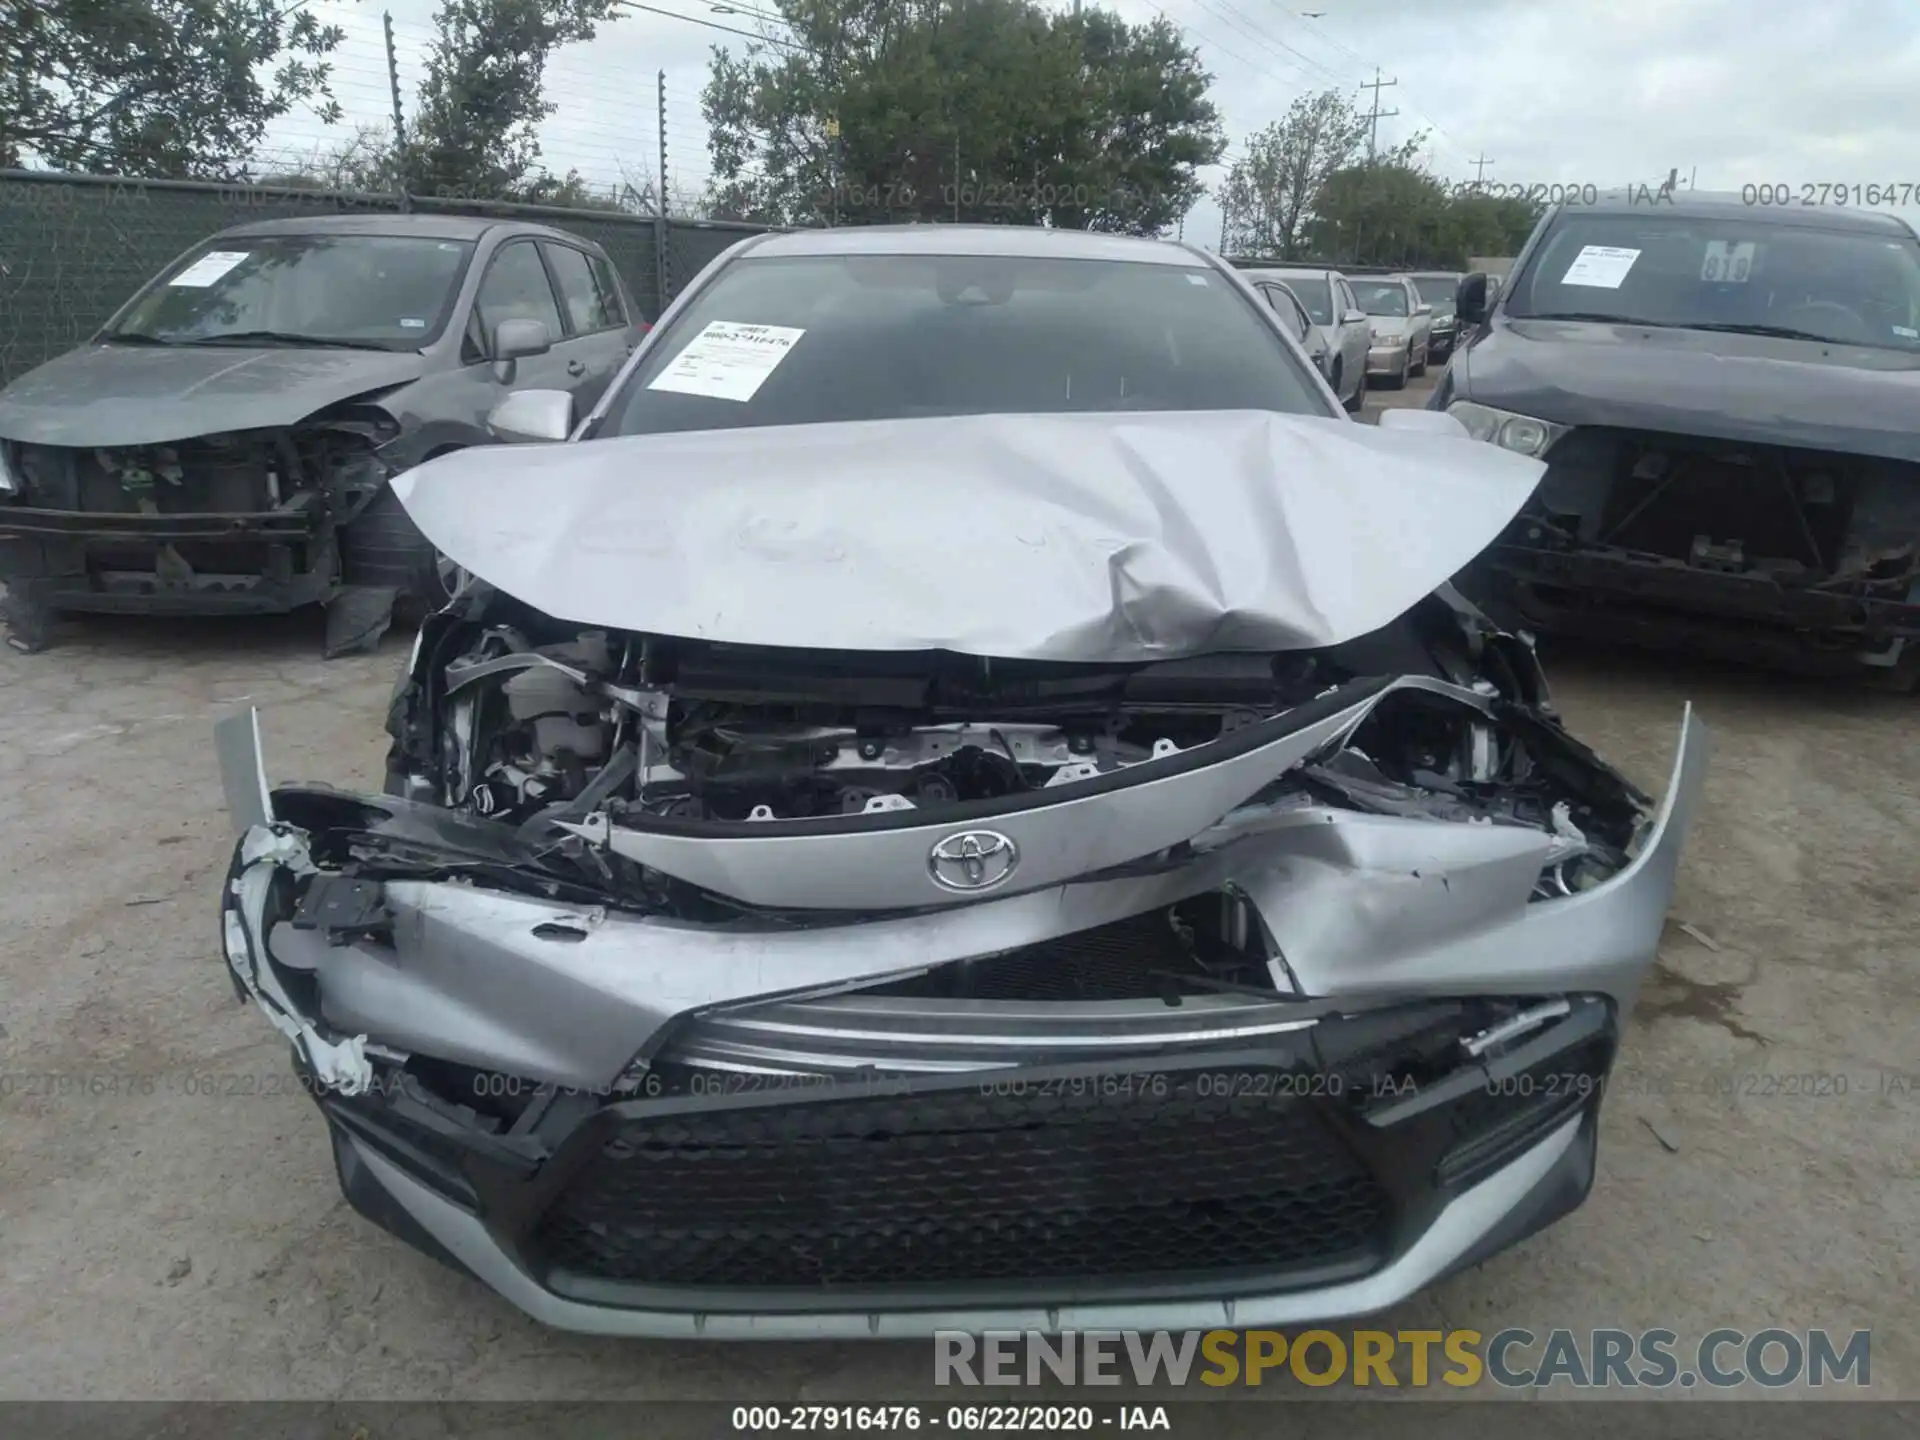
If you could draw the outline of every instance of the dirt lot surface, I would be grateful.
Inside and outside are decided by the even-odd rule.
[[[67,621],[58,648],[30,658],[0,648],[0,708],[11,739],[0,764],[0,1315],[0,1394],[8,1397],[932,1399],[929,1346],[791,1345],[734,1348],[605,1341],[543,1332],[480,1287],[441,1269],[358,1219],[338,1196],[319,1114],[287,1085],[286,1053],[253,1010],[236,1005],[215,947],[215,898],[230,844],[208,732],[234,706],[260,706],[275,778],[377,785],[383,707],[408,637],[392,636],[378,656],[324,664],[317,618],[262,623]],[[1592,650],[1547,657],[1571,728],[1652,790],[1664,784],[1684,702],[1695,702],[1718,738],[1704,811],[1692,837],[1661,959],[1628,1033],[1622,1067],[1662,1082],[1617,1088],[1608,1101],[1596,1191],[1567,1222],[1383,1318],[1383,1327],[1666,1327],[1691,1340],[1716,1327],[1873,1328],[1873,1392],[1920,1394],[1920,1270],[1913,1243],[1920,1230],[1920,701]],[[1802,1096],[1765,1077],[1830,1077]]]

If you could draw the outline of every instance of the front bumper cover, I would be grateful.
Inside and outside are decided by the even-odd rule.
[[[1619,1024],[1653,955],[1703,774],[1708,739],[1689,714],[1662,805],[1630,866],[1596,887],[1544,904],[1507,903],[1516,857],[1471,853],[1488,827],[1317,813],[1310,822],[1241,835],[1209,851],[1251,899],[1285,955],[1293,989],[1151,1025],[1135,1009],[1057,1011],[1039,1041],[1029,1013],[992,1035],[959,1033],[848,991],[920,967],[941,948],[994,951],[993,936],[1072,931],[1179,893],[1171,875],[1097,878],[937,912],[746,937],[433,881],[396,882],[332,902],[340,927],[299,929],[287,912],[307,859],[301,832],[279,817],[317,803],[310,792],[268,791],[253,717],[222,723],[222,771],[242,836],[223,907],[227,962],[235,984],[289,1040],[331,1126],[343,1190],[362,1213],[556,1327],[597,1333],[721,1338],[908,1337],[943,1329],[1177,1328],[1290,1323],[1373,1313],[1550,1222],[1581,1202],[1592,1177],[1598,1107]],[[1488,996],[1522,997],[1555,1019],[1494,1061],[1460,1064],[1412,1094],[1384,1082],[1428,1019]],[[523,1085],[537,1096],[511,1125],[494,1123],[408,1071],[408,1049],[473,1065],[473,1086]],[[1122,1273],[1092,1273],[1071,1248],[1087,1231],[1136,1237]],[[397,951],[349,938],[357,906],[385,905]],[[413,827],[455,824],[384,797],[334,797]],[[679,1057],[702,1059],[705,1090],[651,1089]],[[1419,853],[1443,886],[1383,889]],[[785,1047],[777,1064],[722,1068],[771,1034]],[[812,965],[823,941],[855,950],[832,977]],[[992,1068],[953,1068],[940,1040],[972,1047]],[[1015,1273],[994,1270],[994,1250],[1020,1259]]]

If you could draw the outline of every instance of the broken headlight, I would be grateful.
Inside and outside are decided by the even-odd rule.
[[[1473,439],[1489,442],[1523,455],[1539,458],[1571,427],[1467,401],[1456,401],[1448,406],[1448,413],[1461,421]]]

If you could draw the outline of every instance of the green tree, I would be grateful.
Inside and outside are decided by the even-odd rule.
[[[1365,154],[1370,135],[1368,118],[1341,91],[1329,90],[1296,99],[1285,116],[1251,137],[1229,172],[1221,194],[1229,253],[1292,259],[1303,257],[1318,196],[1332,177],[1358,163]],[[1408,165],[1426,140],[1423,132],[1377,155],[1376,163],[1388,166]]]
[[[709,203],[716,216],[785,223],[933,220],[995,221],[1154,234],[1172,225],[1204,191],[1196,171],[1217,160],[1224,147],[1218,116],[1206,93],[1210,78],[1169,21],[1132,26],[1106,11],[1056,12],[1023,0],[777,0],[784,23],[738,56],[716,49],[702,101],[715,179]]]
[[[405,184],[416,193],[457,198],[526,199],[568,204],[585,190],[578,176],[554,177],[542,171],[536,127],[557,108],[543,94],[544,67],[555,48],[592,38],[598,26],[618,14],[619,0],[444,0],[435,17],[438,34],[430,50],[417,108],[398,158]]]
[[[52,168],[163,178],[239,179],[270,122],[303,104],[330,124],[342,113],[330,96],[327,57],[344,37],[340,27],[322,25],[300,0],[17,0],[0,6],[0,165],[42,164]]]
[[[1545,209],[1544,202],[1518,198],[1498,197],[1470,190],[1456,195],[1452,203],[1450,219],[1458,263],[1463,266],[1469,256],[1515,256],[1526,240]]]
[[[1449,192],[1441,180],[1402,163],[1347,167],[1328,176],[1314,198],[1314,214],[1306,229],[1314,254],[1342,262],[1367,265],[1428,266],[1451,264],[1460,251],[1453,227]]]

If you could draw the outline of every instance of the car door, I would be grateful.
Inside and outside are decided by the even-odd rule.
[[[1399,284],[1406,296],[1409,321],[1409,354],[1418,353],[1424,363],[1427,359],[1431,344],[1431,306],[1425,316],[1417,313],[1424,303],[1412,282],[1404,280]]]
[[[539,244],[561,302],[563,320],[567,329],[566,387],[575,394],[577,414],[585,415],[599,399],[633,348],[634,337],[609,263],[583,247],[544,237]]]
[[[1257,287],[1270,305],[1282,318],[1289,331],[1305,350],[1323,376],[1328,373],[1328,353],[1326,344],[1290,289],[1278,282],[1264,282]]]
[[[1364,374],[1370,345],[1370,333],[1368,323],[1345,276],[1335,275],[1332,280],[1338,314],[1340,351],[1346,374]]]
[[[568,335],[549,271],[532,236],[509,240],[494,251],[475,295],[463,343],[462,360],[491,392],[480,407],[482,415],[509,392],[530,389],[573,390],[580,377],[568,373],[576,361],[586,368]],[[510,319],[536,319],[546,326],[552,345],[546,353],[516,359],[511,378],[503,383],[492,368],[493,339],[501,322]]]

